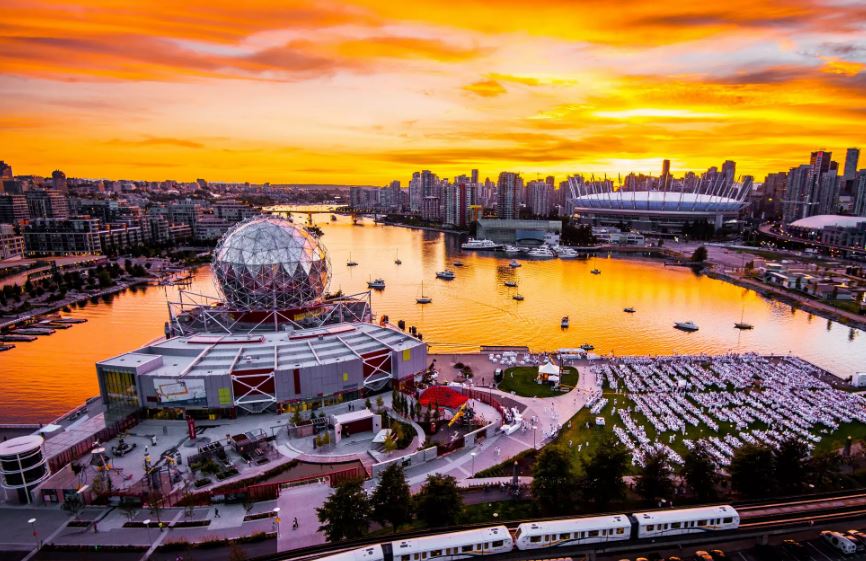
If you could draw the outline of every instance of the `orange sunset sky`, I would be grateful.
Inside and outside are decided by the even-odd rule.
[[[728,158],[738,161],[738,172],[762,176],[808,161],[809,151],[824,147],[843,160],[845,147],[866,145],[866,1],[759,0],[491,1],[462,0],[458,2],[360,0],[347,2],[180,0],[0,0],[0,156],[19,173],[48,174],[57,167],[76,177],[272,182],[381,184],[425,167],[447,177],[479,167],[483,178],[503,169],[538,174],[659,172],[661,158],[670,158],[675,171],[706,168]]]

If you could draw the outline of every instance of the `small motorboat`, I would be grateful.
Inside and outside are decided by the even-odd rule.
[[[520,252],[520,250],[518,247],[510,245],[506,245],[503,251],[508,254],[516,254]]]
[[[504,286],[512,288],[516,288],[518,285],[519,284],[515,281],[508,280],[510,281],[504,281]]]
[[[590,271],[592,275],[597,275],[601,274],[601,271],[599,269],[595,268]]]
[[[385,282],[382,278],[378,278],[367,282],[368,288],[378,290],[384,290],[386,286]]]
[[[514,268],[518,268],[522,266],[522,264],[516,260],[512,259],[509,263],[509,267]]]
[[[463,267],[464,265],[464,263],[462,261],[458,260],[453,262],[453,266],[458,267]]]
[[[676,322],[673,326],[677,329],[688,332],[694,332],[699,330],[699,328],[694,322],[690,321],[684,322]]]
[[[15,348],[15,344],[0,344],[0,352],[7,351],[11,350]]]
[[[594,345],[587,343],[584,344],[580,346],[580,348],[585,351],[590,351],[595,349]]]
[[[569,317],[567,316],[563,316],[561,319],[561,328],[568,328],[569,326]]]
[[[627,307],[622,310],[626,313],[635,313],[636,311],[636,309],[632,307]]]
[[[402,263],[401,259],[399,258],[399,254],[398,249],[395,253],[395,258],[394,263],[398,265],[401,265]]]
[[[436,278],[444,280],[452,280],[457,277],[454,272],[449,269],[444,269],[446,270],[436,272]]]
[[[512,298],[517,301],[522,301],[524,300],[524,296],[518,293],[514,295],[513,294]]]
[[[750,330],[754,328],[755,327],[751,324],[744,322],[738,322],[734,324],[735,329],[746,330]]]

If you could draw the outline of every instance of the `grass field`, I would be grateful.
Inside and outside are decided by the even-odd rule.
[[[535,381],[538,369],[536,366],[520,366],[506,369],[503,374],[503,380],[497,388],[505,392],[513,392],[518,395],[526,397],[550,397],[561,395],[565,392],[556,391],[550,384],[539,384]],[[572,388],[577,385],[579,375],[577,370],[572,367],[566,367],[560,384]]]

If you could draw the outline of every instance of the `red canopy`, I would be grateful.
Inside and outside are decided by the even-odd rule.
[[[422,393],[419,399],[419,403],[424,407],[430,406],[455,410],[470,399],[461,393],[447,386],[431,386]]]

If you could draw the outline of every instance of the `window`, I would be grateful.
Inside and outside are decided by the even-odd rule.
[[[653,531],[655,530],[655,526],[652,524],[650,524],[646,526],[646,531]]]
[[[536,535],[534,536],[530,536],[530,540],[529,538],[530,543],[539,543],[541,540],[541,536]]]
[[[462,546],[461,551],[463,553],[468,553],[473,551],[473,545],[471,544],[467,545]]]
[[[493,541],[492,544],[491,544],[493,548],[502,547],[504,543],[504,540],[496,540],[498,541]]]
[[[675,529],[681,528],[682,524],[679,522],[675,522],[671,524],[671,527]]]
[[[438,557],[442,556],[442,550],[433,550],[430,552],[430,556],[433,557]]]
[[[564,533],[559,535],[559,539],[562,540],[566,540],[570,538],[572,534],[568,533]]]
[[[599,531],[597,530],[592,530],[588,532],[589,537],[595,537],[599,535]]]
[[[708,525],[708,521],[706,520],[699,520],[697,524],[698,524],[698,527],[705,527]]]
[[[728,517],[723,519],[723,522],[726,524],[732,523],[733,519],[732,517]]]
[[[624,533],[624,528],[617,528],[616,530],[616,534],[619,535],[625,534]]]

